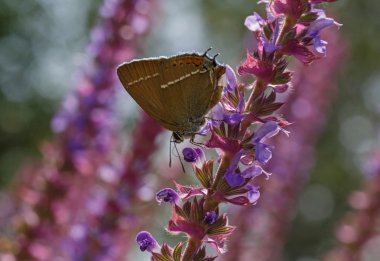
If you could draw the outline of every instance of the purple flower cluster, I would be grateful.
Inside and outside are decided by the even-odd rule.
[[[116,141],[118,129],[114,108],[115,92],[120,88],[116,81],[115,70],[116,65],[125,60],[129,60],[136,56],[137,41],[146,33],[150,22],[149,17],[152,10],[152,1],[140,0],[106,0],[100,8],[101,22],[91,33],[91,41],[87,49],[87,54],[91,63],[84,66],[81,70],[73,92],[65,100],[61,108],[52,121],[52,128],[57,136],[54,143],[43,146],[44,163],[22,178],[28,181],[21,185],[19,196],[22,200],[18,202],[20,211],[16,213],[13,222],[19,231],[14,241],[14,254],[10,260],[51,260],[55,259],[70,260],[99,260],[112,259],[117,260],[124,256],[129,242],[123,240],[121,248],[117,241],[120,236],[116,233],[123,227],[121,220],[125,219],[126,197],[125,189],[126,183],[137,190],[139,183],[127,161],[125,169],[129,176],[122,173],[125,164],[114,152],[118,150]],[[145,149],[145,153],[141,152],[141,142],[134,157],[137,162],[139,156],[145,159],[152,151],[150,138],[154,138],[161,130],[157,125],[152,125],[150,118],[146,123],[149,127],[140,131],[140,135],[149,140],[149,150]],[[119,187],[113,186],[120,177],[127,181],[118,183]],[[108,193],[111,186],[116,195]],[[30,216],[35,221],[31,222]]]
[[[307,67],[299,65],[295,68],[295,76],[292,82],[294,89],[290,94],[285,105],[280,109],[283,116],[295,123],[287,127],[292,134],[290,139],[284,139],[279,136],[274,138],[273,143],[276,154],[266,167],[268,171],[275,173],[268,182],[261,179],[259,185],[264,195],[256,208],[242,208],[234,212],[230,217],[232,221],[239,229],[230,237],[229,242],[230,251],[220,259],[223,260],[247,260],[253,255],[258,261],[267,260],[280,260],[289,230],[296,209],[299,192],[306,181],[314,161],[314,146],[320,132],[326,122],[326,115],[332,104],[338,86],[337,81],[345,62],[346,53],[345,43],[340,35],[334,30],[330,30],[324,35],[329,42],[329,56]],[[244,241],[244,246],[240,243]]]
[[[263,18],[256,13],[246,18],[245,25],[253,34],[258,46],[251,52],[247,51],[246,59],[237,68],[238,75],[250,75],[255,77],[254,83],[246,85],[238,82],[235,72],[230,66],[226,66],[226,84],[220,101],[212,110],[210,119],[201,130],[202,134],[209,134],[209,138],[205,143],[206,148],[215,150],[218,154],[217,170],[214,174],[214,161],[206,159],[200,148],[184,148],[183,153],[185,161],[191,163],[195,175],[201,186],[185,186],[175,183],[177,191],[167,188],[158,192],[157,201],[170,201],[173,213],[166,230],[172,234],[184,233],[188,238],[186,249],[182,252],[182,242],[173,249],[164,244],[159,251],[151,253],[153,260],[211,260],[215,259],[206,257],[204,243],[210,244],[219,253],[225,253],[225,242],[235,228],[229,225],[226,214],[220,213],[219,204],[226,203],[242,206],[254,205],[261,196],[255,178],[263,174],[268,178],[270,174],[263,169],[271,159],[274,149],[270,139],[281,132],[289,135],[285,128],[290,124],[275,113],[285,103],[277,101],[277,95],[288,91],[293,73],[287,70],[288,59],[291,55],[307,65],[326,54],[326,42],[320,38],[320,31],[332,25],[341,26],[325,15],[324,11],[316,8],[317,3],[332,1],[278,0],[267,1],[263,0],[259,3],[266,3],[267,18]],[[183,204],[179,205],[178,196],[182,199]],[[245,94],[250,90],[250,96],[246,99]]]

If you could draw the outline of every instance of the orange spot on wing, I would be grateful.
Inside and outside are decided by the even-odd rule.
[[[194,59],[192,62],[196,65],[198,66],[202,64],[202,60],[200,59]]]

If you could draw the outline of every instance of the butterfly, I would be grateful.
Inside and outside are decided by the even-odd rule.
[[[192,143],[195,136],[205,122],[205,116],[219,101],[222,93],[225,70],[225,66],[217,62],[215,58],[218,54],[211,58],[207,54],[210,48],[202,54],[198,53],[185,53],[169,57],[159,57],[140,59],[136,59],[122,64],[117,67],[117,74],[122,84],[126,90],[142,109],[163,127],[173,132],[172,139],[175,143],[179,143],[188,137]]]

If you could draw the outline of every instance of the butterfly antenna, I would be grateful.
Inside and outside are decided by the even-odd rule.
[[[205,56],[203,57],[207,56],[207,54],[211,49],[212,51],[212,47],[210,46],[204,53],[202,56]]]
[[[177,153],[177,155],[181,164],[182,169],[184,173],[186,173],[185,170],[183,163],[181,159],[181,157],[179,153],[178,149],[176,145],[176,143],[174,143],[174,147]]]
[[[218,53],[214,55],[212,61],[213,59],[214,64],[216,64],[216,58],[219,54],[220,56],[220,53]]]
[[[204,118],[207,119],[214,121],[222,122],[225,120],[214,119],[210,117],[205,116]]]

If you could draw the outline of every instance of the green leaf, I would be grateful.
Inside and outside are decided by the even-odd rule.
[[[224,193],[225,196],[239,195],[247,193],[248,189],[245,187],[237,187],[233,188]]]
[[[175,261],[172,258],[163,256],[162,254],[156,253],[152,253],[152,256],[155,261]]]
[[[204,245],[203,247],[201,247],[195,255],[194,257],[194,261],[201,261],[205,258],[206,252]]]
[[[186,219],[190,218],[189,217],[189,215],[180,207],[176,205],[175,206],[175,212],[179,215]]]
[[[216,220],[216,222],[210,226],[210,229],[214,229],[215,227],[215,229],[226,226],[227,222],[227,219],[225,215],[222,216]]]
[[[173,257],[174,261],[181,261],[181,255],[183,244],[183,242],[179,242],[181,243],[178,243],[175,247],[173,251]]]
[[[264,103],[271,103],[275,101],[276,99],[276,93],[270,88],[266,89],[271,91],[270,92],[268,96],[264,97],[263,101],[264,99]]]
[[[314,21],[318,18],[318,14],[315,12],[311,12],[304,14],[300,17],[298,22],[301,23],[310,23]]]
[[[197,168],[195,174],[195,175],[199,181],[202,185],[202,186],[206,188],[210,188],[211,186],[210,182],[208,178],[207,173],[204,172],[204,171]]]
[[[272,104],[267,104],[263,106],[257,111],[256,115],[259,116],[266,116],[271,114],[280,108],[284,103],[270,103]]]
[[[280,75],[276,76],[274,80],[271,83],[275,85],[288,83],[291,80],[292,74],[291,72],[285,72]]]
[[[191,209],[191,203],[192,202],[188,201],[184,203],[182,207],[182,208],[187,215],[189,217],[190,217]]]
[[[202,260],[203,261],[213,261],[218,257],[216,256],[214,257],[207,257]]]
[[[211,236],[220,235],[227,235],[233,233],[231,232],[235,230],[235,227],[229,226],[225,226],[221,227],[213,228],[208,229],[207,234]]]
[[[208,181],[209,179],[210,187],[213,182],[214,178],[213,171],[213,162],[214,164],[213,160],[208,160],[204,166],[204,171],[207,175]]]
[[[164,243],[161,248],[161,252],[163,256],[167,257],[171,257],[172,256],[171,251],[169,247],[166,243]]]
[[[190,218],[193,222],[197,223],[199,220],[201,213],[199,213],[198,204],[197,200],[195,197],[191,206]]]

